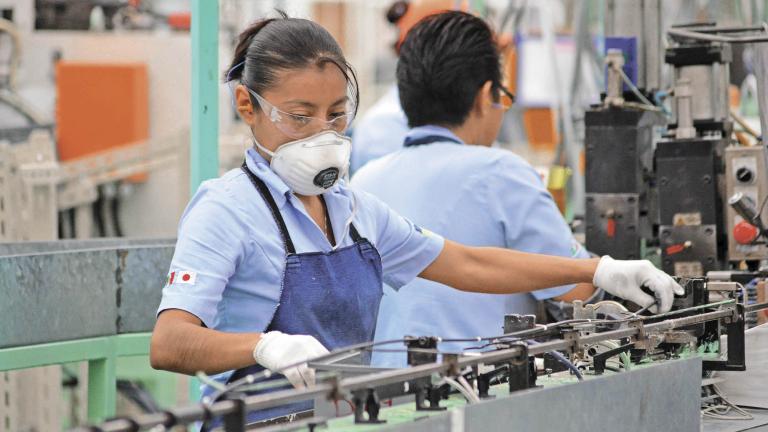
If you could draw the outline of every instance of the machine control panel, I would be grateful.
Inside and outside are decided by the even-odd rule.
[[[764,225],[768,220],[768,212],[765,208],[765,200],[768,195],[768,176],[766,172],[766,158],[768,154],[764,146],[741,147],[726,147],[725,154],[725,176],[726,198],[738,193],[743,194],[743,199],[758,214]],[[726,218],[728,241],[728,261],[734,261],[768,259],[768,249],[766,242],[755,222],[746,220],[727,203],[724,210]]]

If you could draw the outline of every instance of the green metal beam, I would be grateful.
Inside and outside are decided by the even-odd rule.
[[[219,120],[218,93],[220,72],[218,66],[218,0],[193,0],[191,29],[192,95],[190,166],[190,193],[194,194],[202,181],[218,176],[218,124]]]
[[[88,417],[89,421],[94,423],[102,421],[115,415],[116,407],[116,357],[113,355],[100,359],[88,361]]]
[[[0,371],[23,369],[84,361],[88,361],[88,418],[90,422],[97,423],[115,415],[116,402],[116,357],[148,355],[151,333],[136,333],[84,339],[10,348],[0,349]]]

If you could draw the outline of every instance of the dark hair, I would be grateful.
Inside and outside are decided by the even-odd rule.
[[[277,72],[281,70],[292,70],[304,68],[312,65],[321,66],[330,63],[338,67],[348,82],[356,112],[359,102],[359,92],[356,74],[345,58],[341,48],[333,37],[325,28],[310,20],[288,17],[283,11],[278,11],[280,17],[260,20],[252,24],[239,35],[233,59],[224,76],[224,82],[239,81],[257,93],[261,93],[275,83]],[[256,102],[251,95],[251,101],[255,107]]]
[[[457,11],[449,11],[428,16],[418,22],[408,33],[401,47],[397,68],[397,80],[401,104],[408,119],[409,126],[414,127],[430,124],[450,126],[460,125],[466,120],[477,94],[486,81],[493,82],[494,97],[498,96],[497,92],[501,83],[500,58],[493,32],[485,21],[468,13]]]

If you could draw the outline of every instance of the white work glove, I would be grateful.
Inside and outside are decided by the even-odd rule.
[[[283,374],[295,388],[303,388],[307,386],[313,386],[315,382],[315,372],[305,363],[283,370],[287,366],[306,361],[330,352],[316,339],[308,335],[290,335],[277,331],[271,331],[262,334],[253,351],[253,356],[256,362],[271,371]]]
[[[674,294],[683,295],[684,290],[672,277],[653,266],[649,260],[615,260],[606,255],[601,258],[593,278],[593,285],[613,295],[633,302],[643,307],[653,304],[657,300],[640,289],[644,286],[651,290],[658,299],[660,303],[648,309],[653,313],[665,313],[671,309]]]

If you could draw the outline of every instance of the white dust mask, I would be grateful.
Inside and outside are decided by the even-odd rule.
[[[258,141],[254,140],[256,146],[272,158],[270,165],[272,169],[286,184],[295,193],[306,196],[319,195],[335,185],[339,180],[347,175],[349,164],[351,148],[351,139],[332,130],[328,130],[302,139],[289,142],[280,146],[273,152],[263,147]]]

